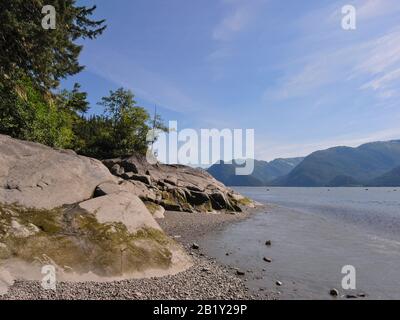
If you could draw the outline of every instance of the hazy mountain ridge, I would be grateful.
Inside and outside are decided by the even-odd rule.
[[[295,168],[288,174],[273,181],[272,185],[279,186],[304,186],[308,187],[331,186],[353,186],[368,185],[377,178],[381,176],[390,176],[390,171],[400,165],[400,140],[382,142],[375,142],[364,144],[356,148],[346,147],[336,147],[314,152],[308,156]]]
[[[253,173],[248,176],[239,176],[235,174],[235,168],[240,166],[240,162],[226,163],[222,162],[212,165],[207,171],[217,179],[227,185],[234,186],[275,186],[298,187],[320,187],[327,186],[331,187],[354,186],[400,186],[400,140],[369,142],[356,148],[340,146],[314,152],[304,158],[279,158],[270,162],[255,160]]]
[[[259,160],[254,160],[254,172],[250,175],[245,176],[235,175],[235,169],[242,166],[240,160],[233,161],[229,163],[222,161],[213,165],[209,168],[207,170],[212,176],[226,185],[235,186],[263,186],[267,185],[272,181],[279,177],[286,175],[304,159],[300,157],[298,158],[292,158],[284,159],[282,158],[276,159],[270,162]]]
[[[383,186],[390,187],[395,187],[400,186],[400,166],[399,166],[390,171],[385,174],[370,181],[368,185],[370,186],[383,187]]]

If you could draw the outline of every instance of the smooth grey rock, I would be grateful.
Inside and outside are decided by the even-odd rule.
[[[110,194],[117,193],[121,191],[121,186],[114,182],[105,182],[96,187],[94,194],[95,197],[98,197]]]
[[[90,158],[79,156],[72,152],[61,151],[36,143],[18,140],[4,135],[0,135],[0,203],[11,204],[15,203],[27,207],[51,209],[66,204],[71,204],[91,198],[96,187],[105,181],[112,181],[116,179],[100,161]]]
[[[161,230],[157,223],[142,201],[135,195],[125,192],[121,192],[119,193],[107,195],[82,202],[78,206],[87,211],[96,215],[96,217],[100,223],[115,222],[121,222],[126,225],[126,226],[130,232],[134,232],[144,227],[149,227]]]

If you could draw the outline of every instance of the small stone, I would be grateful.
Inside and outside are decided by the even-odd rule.
[[[199,245],[197,243],[193,243],[192,245],[192,249],[198,250],[199,249]]]
[[[346,297],[348,299],[353,299],[357,298],[357,295],[353,294],[347,294]]]
[[[366,297],[366,294],[364,293],[358,293],[358,295],[357,293],[358,297]]]
[[[272,244],[271,240],[267,240],[265,243],[266,246],[271,246]]]
[[[335,297],[339,295],[339,291],[337,289],[333,288],[332,288],[329,293],[330,293],[331,296],[335,296]]]
[[[240,270],[237,270],[236,273],[237,275],[244,276],[245,274],[245,272]]]
[[[263,260],[269,263],[273,262],[271,261],[273,260],[267,257],[263,257]]]
[[[224,255],[229,256],[230,254],[228,252]]]
[[[277,281],[274,283],[278,286],[282,286],[283,283],[281,281]]]

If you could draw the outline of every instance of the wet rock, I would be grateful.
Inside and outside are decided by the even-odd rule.
[[[130,178],[132,180],[139,181],[146,184],[146,185],[150,185],[152,184],[151,177],[148,175],[132,174]]]
[[[269,263],[273,262],[271,261],[273,260],[267,257],[263,257],[263,260]]]
[[[212,207],[212,208],[216,210],[220,210],[224,209],[229,208],[229,205],[225,196],[220,192],[216,192],[209,195],[211,201]]]
[[[177,186],[177,179],[172,177],[169,177],[165,179],[164,178],[164,182],[173,186]]]
[[[272,241],[271,240],[267,240],[265,243],[266,246],[271,246],[272,245]]]
[[[171,211],[182,211],[182,207],[179,204],[167,201],[160,201],[160,205],[166,210]]]
[[[121,177],[124,179],[131,179],[134,175],[134,173],[132,172],[127,172],[123,173]]]
[[[339,295],[339,291],[337,289],[333,288],[332,288],[329,293],[331,296],[337,297]]]
[[[210,201],[210,199],[208,195],[206,193],[202,192],[192,191],[188,191],[188,202],[193,205],[201,205]]]
[[[129,171],[134,173],[136,174],[138,173],[138,169],[136,164],[132,159],[128,159],[126,160],[121,162],[121,166],[123,167],[125,171]]]

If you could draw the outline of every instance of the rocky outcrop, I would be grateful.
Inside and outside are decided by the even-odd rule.
[[[219,182],[204,170],[181,165],[167,165],[158,163],[154,165],[147,162],[145,158],[139,155],[134,155],[127,158],[121,158],[104,160],[103,162],[109,169],[111,173],[120,178],[120,185],[123,185],[125,189],[134,187],[134,193],[140,197],[143,201],[149,201],[162,206],[165,210],[192,212],[211,212],[217,210],[222,210],[236,212],[241,212],[243,207],[252,206],[252,201],[236,193]]]
[[[144,157],[139,156],[101,161],[77,155],[71,150],[58,150],[35,143],[22,141],[0,134],[0,262],[20,259],[25,263],[54,264],[61,270],[71,270],[78,273],[92,273],[102,276],[122,276],[136,271],[153,270],[181,270],[190,265],[190,259],[176,243],[164,234],[155,219],[163,218],[165,210],[192,212],[212,212],[216,210],[239,212],[242,207],[251,206],[253,202],[229,189],[209,175],[206,171],[178,165],[149,164]]]
[[[100,161],[86,157],[78,156],[75,152],[67,150],[56,150],[40,144],[14,139],[8,136],[0,135],[0,203],[10,204],[15,203],[27,207],[43,208],[50,209],[67,204],[71,204],[91,198],[97,185],[107,181],[114,181],[115,178]]]
[[[37,272],[42,264],[52,264],[63,274],[72,272],[76,274],[93,274],[104,277],[127,277],[138,272],[152,272],[173,273],[184,269],[191,265],[190,259],[178,244],[164,234],[155,219],[163,214],[161,206],[152,215],[139,197],[155,200],[156,195],[150,186],[150,177],[143,178],[134,176],[134,164],[126,164],[124,168],[116,166],[112,171],[119,174],[132,173],[128,182],[113,175],[101,161],[81,156],[70,150],[57,150],[40,144],[18,140],[0,134],[0,262],[4,265],[8,265],[11,273],[19,269],[14,267],[14,262],[27,264],[31,271]]]

